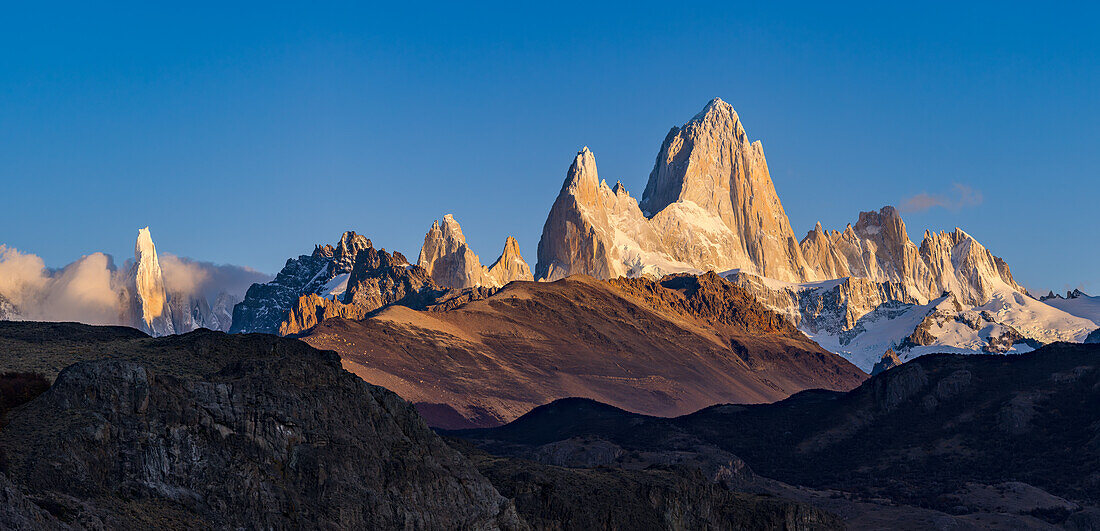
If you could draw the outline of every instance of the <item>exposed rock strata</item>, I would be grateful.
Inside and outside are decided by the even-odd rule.
[[[483,298],[492,293],[492,288],[469,288],[465,290],[450,290],[439,287],[430,277],[424,268],[410,265],[402,254],[368,247],[358,253],[348,278],[343,298],[327,298],[313,293],[301,296],[296,305],[279,325],[278,334],[283,335],[296,334],[308,329],[328,318],[363,319],[376,310],[394,304],[422,310],[453,307],[462,303]]]

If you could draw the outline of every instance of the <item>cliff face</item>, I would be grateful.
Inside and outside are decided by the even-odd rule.
[[[817,280],[807,269],[785,212],[774,189],[760,141],[750,142],[737,114],[729,104],[716,98],[689,122],[670,131],[663,142],[639,207],[650,217],[658,232],[676,239],[666,243],[671,257],[684,262],[701,265],[703,270],[742,268],[770,278],[786,281]],[[725,244],[713,257],[699,252],[704,241],[695,234],[699,228],[711,229]]]
[[[924,352],[907,346],[905,339],[949,298],[957,307],[950,316],[940,310],[936,326],[926,326],[932,342],[918,346],[972,352],[1022,351],[1016,344],[1082,340],[1089,331],[1088,309],[1060,311],[1031,298],[1013,278],[1008,265],[963,230],[925,234],[919,245],[910,240],[905,223],[894,206],[862,213],[842,231],[826,231],[819,222],[800,242],[796,240],[769,173],[760,142],[750,142],[737,114],[726,102],[716,99],[685,125],[673,128],[663,141],[640,204],[620,184],[610,187],[598,177],[595,157],[586,147],[576,155],[542,231],[535,274],[539,280],[553,280],[580,273],[602,279],[643,276],[656,279],[670,273],[715,271],[732,280],[827,347],[870,371],[885,349],[894,348],[903,360]]]
[[[249,288],[244,299],[233,308],[231,333],[277,333],[280,323],[286,320],[291,310],[297,306],[300,297],[314,293],[324,299],[342,294],[340,286],[345,284],[360,251],[373,247],[371,240],[350,231],[344,233],[335,245],[317,245],[311,255],[303,255],[295,259],[288,259],[285,266],[271,282],[254,284]]]
[[[927,233],[919,246],[910,241],[903,221],[895,208],[887,206],[876,212],[862,212],[856,224],[841,231],[825,231],[819,224],[799,242],[795,238],[787,216],[774,188],[760,142],[750,142],[736,112],[725,102],[716,98],[689,122],[670,131],[663,142],[640,203],[634,200],[620,183],[612,188],[598,178],[595,157],[586,147],[577,154],[543,228],[535,277],[552,281],[576,273],[604,279],[622,276],[660,276],[673,272],[737,271],[745,274],[790,283],[804,283],[851,277],[901,285],[909,298],[927,302],[949,291],[966,305],[988,304],[999,285],[1024,292],[1012,278],[1007,265],[960,229],[950,233]]]
[[[15,490],[24,496],[19,512],[24,520],[50,522],[39,506],[80,527],[374,528],[436,529],[443,528],[522,528],[512,506],[462,456],[445,445],[419,418],[412,406],[385,389],[368,384],[343,370],[335,353],[314,350],[301,342],[269,336],[234,336],[202,331],[163,339],[120,337],[106,360],[93,354],[61,371],[50,390],[13,412],[0,434],[4,473],[12,486],[0,478],[0,491]],[[66,354],[69,338],[55,336],[24,352],[31,357],[57,347]]]
[[[374,311],[392,304],[424,309],[449,296],[448,290],[439,287],[424,268],[410,265],[401,253],[395,252],[391,254],[382,249],[368,247],[358,253],[349,273],[342,296],[329,298],[315,293],[310,293],[301,296],[279,325],[278,332],[281,336],[299,333],[319,323],[327,318],[340,317],[348,319],[362,319]],[[478,289],[468,288],[473,295],[480,293]]]

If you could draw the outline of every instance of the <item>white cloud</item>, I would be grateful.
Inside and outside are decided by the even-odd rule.
[[[118,324],[128,325],[126,314],[129,308],[127,282],[129,261],[122,270],[117,270],[110,256],[99,252],[84,256],[59,270],[53,271],[47,268],[40,257],[0,244],[0,294],[17,307],[21,319],[51,321],[74,321],[97,325]],[[203,298],[213,305],[219,293],[226,292],[239,301],[252,283],[270,280],[270,276],[246,267],[209,263],[165,253],[158,256],[168,293]]]

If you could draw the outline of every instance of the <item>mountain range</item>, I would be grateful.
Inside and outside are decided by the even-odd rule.
[[[740,286],[819,344],[869,372],[888,350],[903,361],[931,352],[986,353],[1025,352],[1054,341],[1082,341],[1100,326],[1092,298],[1036,299],[1014,280],[1009,265],[960,228],[947,232],[924,232],[919,245],[909,239],[907,228],[896,207],[860,213],[854,225],[827,231],[819,223],[800,240],[796,239],[771,178],[760,141],[751,142],[736,112],[728,103],[716,98],[691,120],[667,133],[640,201],[620,183],[610,186],[598,176],[595,155],[586,147],[576,154],[545,222],[533,274],[515,239],[509,237],[499,258],[487,268],[467,244],[459,223],[449,214],[429,228],[416,264],[435,285],[432,289],[482,290],[477,299],[515,280],[553,281],[580,274],[601,280],[644,277],[657,280],[669,274],[714,272]],[[360,317],[378,306],[339,309],[321,299],[350,303],[345,287],[359,244],[348,246],[346,233],[337,246],[318,246],[312,256],[290,260],[273,282],[255,285],[234,312],[233,331],[297,333],[329,316]],[[279,328],[295,308],[295,323]]]
[[[641,199],[598,178],[595,155],[586,147],[576,154],[545,223],[533,269],[509,236],[496,260],[484,266],[452,214],[432,223],[415,262],[352,231],[286,262],[274,279],[237,267],[250,286],[242,293],[214,274],[222,267],[158,253],[148,226],[138,231],[134,259],[115,269],[109,256],[97,252],[55,272],[36,257],[0,247],[0,528],[27,529],[199,528],[608,529],[1004,529],[1100,529],[1100,326],[1100,300],[1078,290],[1035,298],[1015,281],[1008,265],[964,231],[925,232],[918,246],[894,206],[865,212],[841,231],[817,226],[797,240],[773,185],[760,141],[751,142],[733,108],[717,98],[665,138]],[[92,314],[104,327],[53,321]]]

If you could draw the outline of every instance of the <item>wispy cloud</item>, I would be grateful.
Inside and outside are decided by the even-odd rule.
[[[59,270],[48,269],[40,257],[0,244],[0,296],[17,307],[19,319],[58,321],[76,321],[92,324],[129,324],[123,321],[128,275],[133,260],[127,261],[121,270],[116,268],[110,255],[98,252],[83,257]],[[236,300],[240,300],[251,283],[270,281],[270,276],[246,267],[205,262],[164,253],[159,256],[165,284],[170,296],[203,297],[211,304],[221,292],[227,293]]]
[[[984,200],[981,192],[963,184],[955,183],[946,193],[934,194],[923,192],[904,199],[899,203],[899,210],[904,213],[922,212],[935,207],[944,208],[951,211],[957,211],[963,208],[981,204]]]
[[[159,258],[163,273],[165,286],[169,293],[200,294],[212,302],[223,291],[238,299],[242,299],[247,289],[254,283],[268,282],[272,277],[248,267],[226,264],[218,264],[181,257],[168,253],[160,253]]]

